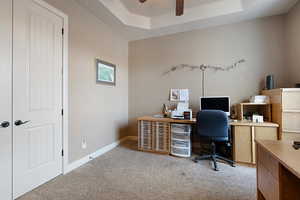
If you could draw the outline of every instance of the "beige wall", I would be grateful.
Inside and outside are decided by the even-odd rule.
[[[289,13],[286,17],[285,19],[286,25],[285,29],[286,31],[287,55],[287,65],[284,65],[289,67],[289,82],[290,86],[294,86],[296,82],[297,83],[300,83],[300,2],[298,2],[298,3]]]
[[[77,160],[90,153],[92,153],[104,146],[112,143],[126,134],[124,128],[128,123],[128,42],[115,33],[106,25],[73,0],[45,0],[49,3],[66,13],[69,17],[69,77],[70,118],[69,127],[69,156],[70,162]],[[95,58],[99,58],[117,64],[117,83],[116,88],[95,83],[96,75]],[[81,149],[81,143],[84,138],[87,142],[87,149]]]
[[[174,65],[183,63],[197,65],[203,64],[220,65],[229,65],[237,60],[242,58],[246,59],[246,63],[235,69],[229,72],[222,72],[208,71],[206,81],[206,95],[213,96],[230,96],[233,104],[242,101],[259,92],[263,88],[265,75],[274,74],[277,82],[277,86],[281,87],[285,86],[284,37],[284,20],[282,16],[277,16],[254,20],[241,23],[200,30],[193,31],[160,37],[130,42],[129,47],[129,116],[131,120],[133,131],[131,134],[136,134],[134,119],[139,116],[152,114],[160,112],[163,103],[168,103],[169,88],[190,88],[190,102],[193,108],[197,111],[199,106],[199,98],[201,95],[201,73],[199,70],[193,71],[177,71],[165,76],[162,74]]]
[[[207,73],[206,88],[206,95],[227,95],[231,96],[232,103],[237,103],[259,92],[264,82],[264,77],[268,74],[274,74],[279,87],[285,87],[287,74],[285,59],[285,45],[284,41],[285,29],[284,18],[280,16],[254,20],[241,23],[182,33],[166,36],[131,42],[129,46],[129,58],[130,62],[129,75],[130,82],[128,86],[128,43],[103,22],[73,0],[64,1],[58,0],[45,0],[64,12],[69,16],[70,24],[69,44],[70,62],[70,78],[69,82],[70,106],[70,116],[69,157],[71,162],[97,150],[102,147],[115,141],[127,133],[128,112],[133,123],[138,116],[160,112],[163,103],[168,103],[169,88],[189,88],[191,92],[191,105],[197,111],[199,102],[198,98],[201,94],[201,71],[182,71],[163,76],[164,72],[174,65],[184,63],[199,65],[203,63],[219,65],[227,65],[242,57],[248,61],[240,67],[230,72],[215,72],[211,71]],[[112,87],[95,84],[95,70],[94,61],[96,57],[117,64],[117,87]],[[292,45],[299,41],[297,35],[299,28],[297,21],[299,17],[299,5],[286,17],[288,33],[292,38],[287,38],[289,46],[289,51],[299,50],[299,46]],[[297,65],[299,57],[291,52],[291,69],[297,75]],[[85,139],[89,148],[81,149],[81,143]],[[290,84],[300,80],[296,75],[291,79]],[[135,134],[135,124],[131,123],[134,128],[131,134]],[[129,93],[129,103],[128,100],[128,87]]]

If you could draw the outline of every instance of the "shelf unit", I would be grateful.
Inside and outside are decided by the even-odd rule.
[[[138,130],[139,135],[138,146],[139,150],[145,151],[156,152],[156,153],[169,154],[170,150],[170,125],[169,123],[161,122],[148,121],[140,120],[138,126]]]
[[[269,122],[273,121],[272,120],[271,109],[271,104],[265,103],[255,103],[245,102],[247,103],[242,103],[238,104],[238,120],[247,120],[245,117],[246,114],[249,113],[257,113],[263,116],[264,116],[264,121]]]
[[[192,129],[191,124],[195,124],[195,121],[191,120],[188,121],[167,119],[158,118],[152,118],[147,117],[138,119],[138,150],[144,151],[165,154],[169,154],[174,155],[180,157],[191,157],[191,133]]]

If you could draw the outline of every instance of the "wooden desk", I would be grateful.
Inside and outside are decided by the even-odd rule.
[[[145,117],[140,117],[136,120],[140,121],[144,121],[161,122],[170,123],[187,124],[196,124],[196,119],[194,118],[191,120],[184,120],[168,118],[159,118],[151,116],[143,116]]]
[[[263,123],[254,123],[247,121],[236,121],[229,124],[232,126],[233,144],[233,157],[236,162],[255,164],[255,139],[262,139],[277,140],[278,136],[278,129],[279,125],[274,123],[267,122]],[[137,119],[138,121],[138,128],[139,132],[138,136],[139,146],[139,150],[144,151],[149,151],[159,153],[170,154],[170,132],[172,123],[181,124],[188,124],[192,125],[196,124],[196,119],[188,120],[180,120],[168,118],[158,118],[150,116],[145,116]],[[145,125],[146,130],[141,131],[141,124]],[[157,123],[161,127],[158,129],[162,132],[157,132]],[[155,150],[159,148],[159,151]],[[144,134],[143,136],[142,131]],[[158,148],[156,147],[161,146]]]
[[[138,121],[144,121],[161,122],[171,123],[186,124],[196,124],[196,118],[194,118],[190,120],[186,120],[167,118],[159,118],[151,116],[145,116],[137,118]],[[230,122],[230,125],[235,126],[248,126],[265,127],[279,127],[279,125],[275,123],[267,122],[261,123],[257,123],[246,121],[242,121],[238,120],[240,121],[234,121]]]
[[[300,200],[300,150],[295,150],[292,146],[292,142],[284,141],[276,141],[260,140],[256,140],[257,160],[257,200]]]

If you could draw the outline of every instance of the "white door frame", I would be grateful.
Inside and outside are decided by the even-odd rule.
[[[68,36],[69,30],[68,21],[68,17],[66,14],[54,7],[42,0],[32,0],[34,1],[41,6],[49,10],[57,15],[63,19],[63,28],[64,32],[63,39],[63,72],[62,70],[63,75],[62,92],[63,90],[62,99],[63,112],[62,121],[62,138],[63,150],[64,154],[62,158],[63,159],[62,166],[62,174],[66,174],[68,171],[69,160],[68,157],[69,152],[68,149],[68,137],[69,133],[68,126],[69,116],[68,89],[68,49],[69,51],[68,41],[69,37]]]

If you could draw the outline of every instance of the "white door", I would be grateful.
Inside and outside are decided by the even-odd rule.
[[[1,0],[0,3],[0,200],[11,200],[12,196],[12,127],[11,123],[12,117],[12,94],[11,90],[12,72],[12,67],[11,63],[12,59],[11,52],[11,46],[12,42],[11,38],[12,32],[12,4],[11,0]]]
[[[62,59],[63,39],[62,31],[63,25],[63,19],[48,9],[39,4],[39,0],[14,0],[13,59],[13,120],[14,124],[13,133],[13,149],[14,199],[42,184],[52,179],[62,173],[62,116],[61,112],[62,108],[62,69],[63,63]]]

